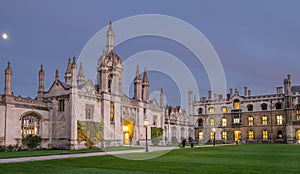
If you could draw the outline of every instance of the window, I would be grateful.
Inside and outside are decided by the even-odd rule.
[[[282,125],[283,124],[283,120],[282,115],[277,115],[276,120],[277,125]]]
[[[198,138],[199,140],[203,140],[203,132],[201,130],[198,134]]]
[[[22,116],[21,125],[21,132],[23,136],[26,135],[35,135],[39,134],[40,124],[40,118],[34,115],[28,115],[23,117]]]
[[[209,113],[213,113],[212,114],[214,113],[214,108],[212,107],[209,108]]]
[[[203,125],[203,119],[199,118],[201,119],[198,119],[198,127],[202,127]]]
[[[262,116],[262,123],[263,125],[267,125],[268,123],[268,117],[266,116]]]
[[[248,136],[249,140],[254,140],[254,132],[255,131],[251,130],[249,131],[248,132]]]
[[[253,116],[249,116],[248,119],[248,125],[254,125],[254,120]]]
[[[222,138],[223,140],[227,140],[227,132],[223,131],[222,132]]]
[[[211,131],[210,136],[211,140],[215,140],[215,132],[213,131]]]
[[[254,105],[250,104],[248,105],[247,106],[247,110],[249,111],[253,111],[253,106]]]
[[[222,118],[222,126],[225,127],[227,126],[227,122],[226,118]]]
[[[296,108],[296,120],[298,120],[299,122],[300,118],[300,105],[297,105]]]
[[[267,110],[267,105],[268,104],[265,103],[261,104],[261,110]]]
[[[65,103],[64,99],[60,99],[58,102],[59,105],[58,108],[59,111],[62,112],[65,110]]]
[[[268,139],[268,131],[267,130],[263,130],[263,139]]]
[[[92,105],[86,105],[86,119],[93,119],[94,110],[94,106]]]
[[[111,101],[110,104],[110,123],[114,123],[115,112],[114,111],[114,102]]]
[[[275,104],[276,111],[277,110],[282,109],[282,104],[279,102]]]
[[[240,124],[241,122],[241,115],[239,113],[235,113],[233,116],[233,123],[236,124]]]
[[[203,113],[203,109],[202,108],[198,108],[198,115],[202,115]]]
[[[236,101],[235,99],[233,105],[234,109],[240,109],[240,104],[239,100],[236,99]]]
[[[210,126],[214,126],[215,125],[215,121],[212,117],[210,120]]]
[[[157,115],[153,116],[153,125],[156,126],[157,124],[157,116],[155,116]]]
[[[226,113],[227,112],[227,108],[225,106],[221,108],[222,113]]]
[[[277,133],[277,137],[278,139],[282,139],[283,138],[283,134],[282,130],[279,130]]]

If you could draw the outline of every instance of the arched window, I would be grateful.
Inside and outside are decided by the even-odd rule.
[[[199,118],[201,119],[198,119],[198,127],[202,127],[203,125],[203,119]]]
[[[198,108],[198,115],[202,115],[203,113],[203,109],[202,108]]]
[[[198,138],[199,140],[203,140],[203,132],[201,130],[198,134]]]
[[[227,109],[224,105],[221,109],[221,110],[222,113],[226,113],[227,111]]]
[[[267,130],[263,130],[263,139],[268,139],[268,131]]]
[[[248,139],[250,140],[254,140],[254,132],[255,131],[251,130],[249,131],[248,132]]]
[[[262,116],[262,123],[263,125],[267,125],[268,123],[268,117],[266,116]]]
[[[240,109],[240,102],[237,98],[235,101],[234,99],[233,108],[236,109]]]
[[[277,125],[282,125],[283,123],[283,119],[282,115],[277,115],[276,117],[276,121]]]
[[[21,120],[21,132],[23,136],[28,135],[38,135],[40,131],[40,117],[34,114],[30,114],[23,116]]]
[[[254,125],[254,117],[253,116],[249,116],[248,119],[248,125]]]
[[[275,105],[276,110],[282,109],[282,104],[279,102],[278,101]]]
[[[210,107],[209,109],[209,113],[213,114],[215,110],[214,111],[214,107]]]
[[[221,137],[222,136],[221,138],[224,140],[227,140],[227,132],[226,131],[222,131]]]
[[[249,111],[253,111],[253,106],[254,105],[250,104],[248,105],[247,106],[247,110]]]
[[[261,106],[261,110],[267,110],[267,104],[266,103],[262,103]]]
[[[283,134],[282,130],[279,130],[277,133],[277,137],[278,139],[282,139],[283,138]]]

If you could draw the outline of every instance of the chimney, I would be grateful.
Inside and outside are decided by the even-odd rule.
[[[214,94],[214,100],[218,99],[217,98],[217,94],[215,92]]]
[[[244,87],[244,97],[247,97],[248,96],[247,91],[248,93],[248,88],[247,87],[248,86]]]
[[[212,91],[208,91],[208,100],[211,100],[212,98]]]

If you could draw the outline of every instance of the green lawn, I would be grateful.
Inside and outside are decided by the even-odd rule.
[[[274,144],[273,145],[267,144],[248,144],[246,145],[239,145],[212,147],[197,148],[191,149],[180,149],[174,150],[160,157],[147,160],[128,160],[107,155],[108,156],[91,157],[33,162],[5,164],[0,165],[0,173],[56,173],[72,174],[79,173],[152,173],[219,173],[237,173],[241,174],[248,173],[261,173],[265,174],[270,173],[274,174],[279,173],[300,173],[300,145]],[[150,153],[141,153],[129,154],[129,156],[139,158],[146,155],[150,156],[158,152],[154,152]],[[124,154],[123,157],[128,157],[128,154]]]
[[[40,156],[55,155],[59,155],[63,153],[63,151],[64,150],[29,150],[31,151],[27,151],[9,152],[0,152],[0,159],[5,158],[14,158],[21,157],[36,156]],[[114,151],[127,150],[140,149],[145,147],[138,147],[122,146],[120,147],[102,148],[86,149],[76,150],[72,150],[64,151],[65,152],[69,153],[67,154],[85,153],[99,152],[108,151]]]

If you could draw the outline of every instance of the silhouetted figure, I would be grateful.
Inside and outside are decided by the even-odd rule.
[[[183,139],[182,142],[182,147],[185,148],[186,143],[186,139]]]
[[[192,137],[190,141],[191,147],[192,149],[194,147],[194,143]]]

